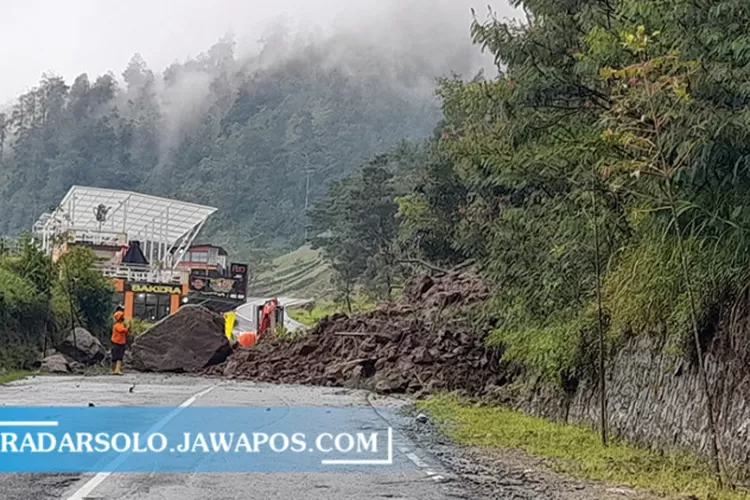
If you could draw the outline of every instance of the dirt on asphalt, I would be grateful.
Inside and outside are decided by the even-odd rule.
[[[324,318],[303,340],[292,343],[267,339],[250,348],[238,348],[226,362],[206,370],[206,374],[268,382],[353,387],[368,389],[383,393],[428,393],[440,390],[457,390],[469,395],[480,396],[507,382],[510,370],[507,364],[501,361],[501,350],[486,345],[487,328],[476,327],[465,312],[482,303],[489,295],[489,286],[472,270],[465,267],[434,277],[420,275],[406,283],[402,297],[395,301],[382,304],[372,311],[351,316],[339,314]]]

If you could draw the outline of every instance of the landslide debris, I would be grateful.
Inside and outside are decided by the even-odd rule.
[[[52,374],[66,374],[78,372],[82,370],[82,367],[75,361],[61,353],[54,353],[45,357],[41,362],[40,371]]]
[[[157,372],[197,372],[207,367],[224,361],[231,352],[231,347],[224,331],[224,320],[222,316],[198,305],[185,305],[176,312],[158,322],[134,340],[129,350],[128,362],[135,370]]]
[[[438,277],[418,276],[407,283],[402,297],[396,301],[380,305],[373,311],[352,316],[339,314],[324,318],[303,340],[293,343],[265,340],[253,347],[237,349],[227,361],[205,372],[209,374],[261,381],[365,388],[384,393],[424,393],[440,390],[462,390],[473,395],[482,395],[505,383],[508,367],[500,361],[501,353],[498,348],[488,348],[485,344],[487,330],[475,328],[468,319],[457,313],[483,301],[489,296],[489,288],[472,270],[461,269],[448,272]]]
[[[45,357],[39,361],[39,367],[42,372],[63,374],[83,372],[86,367],[101,365],[108,362],[109,354],[101,341],[84,328],[75,327],[61,343],[56,346],[56,350],[48,351]]]
[[[101,341],[84,328],[76,327],[57,347],[58,351],[69,358],[85,366],[91,366],[103,363],[109,354]]]

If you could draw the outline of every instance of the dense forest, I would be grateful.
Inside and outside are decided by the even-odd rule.
[[[169,66],[162,74],[155,73],[139,55],[134,56],[120,78],[110,73],[94,79],[84,73],[71,82],[49,75],[0,114],[0,235],[28,231],[36,218],[58,202],[72,184],[132,190],[211,205],[220,209],[204,230],[202,236],[243,254],[250,248],[292,248],[304,242],[305,208],[322,194],[328,181],[355,170],[361,161],[406,139],[425,138],[439,119],[439,107],[433,93],[436,68],[425,64],[420,54],[404,52],[378,52],[374,47],[345,36],[306,43],[277,34],[266,38],[258,55],[236,55],[233,39],[223,39],[199,57]]]
[[[385,296],[403,271],[403,261],[420,260],[438,268],[475,258],[495,287],[492,298],[479,316],[493,326],[492,340],[505,346],[505,357],[526,367],[529,371],[564,388],[598,372],[599,345],[609,353],[630,335],[654,335],[672,352],[681,352],[698,365],[720,322],[736,322],[747,309],[750,246],[750,116],[750,13],[744,0],[654,2],[650,0],[581,0],[563,3],[544,0],[526,0],[524,20],[504,22],[493,15],[477,17],[472,27],[474,41],[492,53],[503,70],[498,79],[443,79],[438,88],[444,114],[432,140],[386,154],[330,188],[328,195],[309,214],[316,242],[333,265],[342,295],[362,286]],[[747,341],[736,338],[733,345],[746,352]]]

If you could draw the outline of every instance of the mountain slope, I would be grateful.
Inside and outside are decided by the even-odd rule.
[[[73,183],[131,190],[212,205],[220,209],[203,230],[205,236],[233,250],[248,248],[294,248],[303,242],[306,207],[322,195],[328,181],[355,170],[363,161],[407,138],[421,138],[430,133],[438,118],[437,104],[430,88],[433,75],[405,72],[410,60],[402,54],[383,55],[342,39],[285,51],[284,58],[277,58],[278,45],[253,57],[236,57],[232,40],[223,40],[196,59],[170,66],[159,76],[137,55],[123,73],[123,85],[109,74],[92,81],[84,74],[70,84],[57,77],[45,77],[37,88],[20,97],[11,111],[0,119],[0,234],[26,231],[40,214],[56,204]]]

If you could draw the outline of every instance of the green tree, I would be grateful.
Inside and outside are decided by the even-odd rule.
[[[397,266],[397,256],[394,243],[398,230],[396,195],[397,191],[393,181],[395,176],[388,169],[388,156],[378,156],[358,173],[330,185],[327,197],[315,204],[309,213],[312,233],[316,236],[312,239],[313,248],[322,248],[324,255],[332,265],[338,286],[348,304],[355,285],[361,285],[371,292],[390,299],[392,293]]]
[[[330,264],[334,272],[334,284],[351,313],[351,296],[360,277],[364,272],[366,264],[366,259],[362,242],[353,238],[352,217],[347,211],[350,203],[351,187],[354,180],[350,178],[339,181],[334,181],[329,185],[327,197],[315,203],[309,212],[311,239],[311,245],[313,249],[321,249],[324,257]]]
[[[110,319],[114,289],[110,281],[94,269],[95,257],[89,249],[74,247],[58,260],[59,278],[55,284],[54,294],[57,311],[59,328],[65,330],[76,324],[86,328],[94,334],[103,337],[107,335]]]
[[[408,75],[407,80],[368,70],[377,57],[384,59],[380,67],[388,67],[391,56],[383,53],[365,63],[356,47],[339,49],[341,63],[330,66],[329,47],[287,45],[266,47],[258,59],[237,56],[232,39],[223,39],[196,58],[169,66],[162,76],[149,68],[141,56],[135,55],[122,73],[124,84],[120,87],[110,73],[94,79],[83,73],[68,85],[57,77],[48,76],[17,100],[8,116],[0,174],[0,234],[29,230],[35,219],[75,184],[126,189],[202,203],[220,208],[204,229],[204,236],[226,245],[231,252],[242,254],[249,248],[287,249],[305,243],[306,208],[325,195],[328,182],[357,170],[360,161],[392,147],[405,138],[421,138],[430,132],[439,115],[431,94],[408,87],[423,75]],[[264,64],[274,49],[286,54],[275,65]],[[361,76],[353,78],[348,71],[353,70]]]

